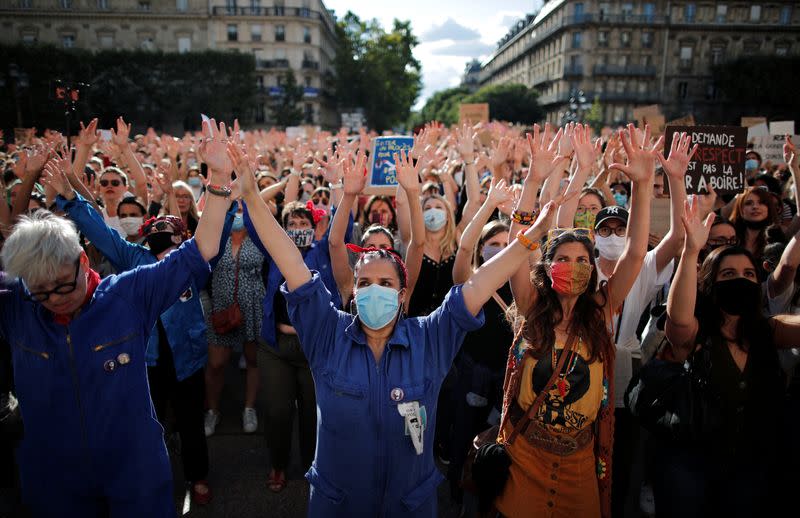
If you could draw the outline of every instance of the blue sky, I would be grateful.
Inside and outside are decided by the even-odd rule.
[[[540,6],[542,0],[494,0],[490,1],[440,0],[407,0],[390,2],[377,0],[323,0],[326,6],[340,16],[351,10],[363,19],[377,18],[386,29],[391,28],[393,19],[411,20],[414,33],[420,42],[414,53],[422,66],[423,89],[415,108],[420,108],[432,93],[458,84],[466,63],[473,57],[481,59],[488,57],[496,47],[496,43],[517,20]]]

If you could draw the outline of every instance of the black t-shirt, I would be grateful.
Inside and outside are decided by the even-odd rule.
[[[454,253],[448,258],[443,258],[441,262],[437,263],[424,255],[417,281],[409,305],[408,316],[413,317],[428,315],[440,306],[453,284],[452,272],[456,254]]]
[[[463,342],[462,351],[470,356],[474,361],[494,370],[504,370],[507,362],[508,352],[513,340],[513,333],[510,323],[506,320],[505,310],[491,297],[484,305],[485,324],[480,328],[467,334]],[[496,292],[508,306],[513,300],[508,282]]]

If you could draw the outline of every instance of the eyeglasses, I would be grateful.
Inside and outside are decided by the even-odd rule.
[[[611,236],[612,233],[619,237],[625,237],[627,230],[627,226],[619,226],[613,229],[607,226],[604,226],[597,229],[596,230],[597,235],[605,238]]]
[[[737,237],[732,237],[727,239],[725,238],[718,238],[708,239],[707,243],[710,247],[714,248],[727,245],[732,246],[737,246],[739,242]]]
[[[75,275],[72,282],[65,283],[58,285],[51,290],[32,293],[31,291],[26,294],[26,298],[32,301],[39,302],[43,302],[49,299],[49,297],[53,294],[65,295],[71,293],[76,289],[80,267],[80,259],[77,259],[75,267]]]
[[[576,210],[576,215],[582,215],[586,213],[587,211],[592,213],[596,215],[601,209],[602,208],[596,207],[585,207],[579,206]]]
[[[106,187],[110,184],[115,187],[117,187],[121,185],[123,183],[119,180],[115,180],[117,179],[111,180],[107,180],[103,179],[99,182],[102,187]]]

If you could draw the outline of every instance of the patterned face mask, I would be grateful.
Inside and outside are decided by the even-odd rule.
[[[580,214],[576,214],[574,218],[574,228],[582,228],[593,229],[595,225],[596,218],[596,214],[595,214],[588,210],[586,210]]]
[[[314,229],[307,228],[309,229],[295,229],[286,231],[287,234],[293,241],[298,248],[304,248],[309,246],[312,244],[314,236]]]
[[[571,262],[559,262],[550,264],[550,273],[553,289],[558,293],[564,295],[578,295],[586,291],[588,286],[592,270],[591,265],[585,263]]]

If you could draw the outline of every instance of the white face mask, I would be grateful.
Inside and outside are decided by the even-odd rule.
[[[131,236],[138,235],[139,230],[143,223],[143,217],[126,217],[124,218],[120,218],[119,221],[120,225],[125,232],[127,236]]]
[[[604,237],[597,235],[595,237],[595,247],[598,251],[601,258],[617,261],[625,249],[626,241],[626,237],[613,234],[608,237]]]

